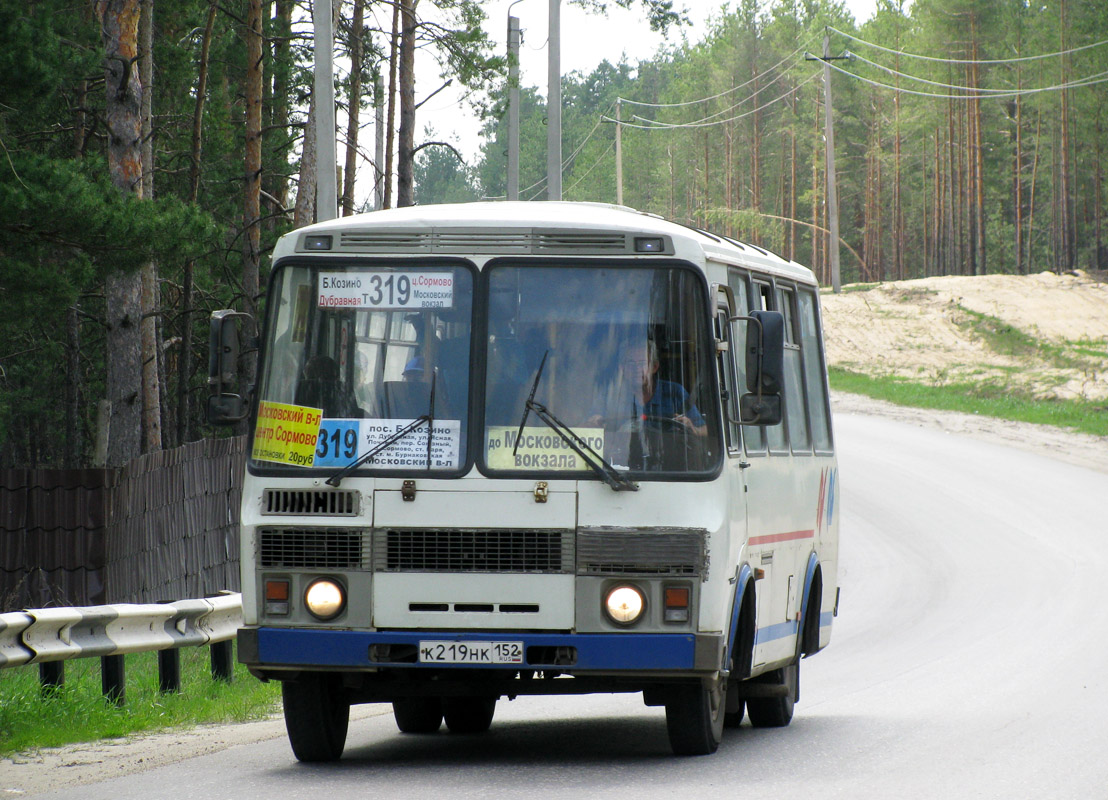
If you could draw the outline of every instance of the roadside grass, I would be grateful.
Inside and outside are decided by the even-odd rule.
[[[1104,359],[1108,354],[1096,348],[1099,343],[1091,342],[1054,342],[1036,338],[994,316],[976,312],[959,305],[958,309],[967,316],[959,324],[977,336],[992,352],[1018,358],[1037,358],[1059,369],[1092,369],[1103,368],[1097,361]]]
[[[278,710],[280,694],[279,683],[261,683],[236,662],[232,683],[212,680],[208,647],[190,647],[181,649],[181,693],[159,694],[156,652],[137,653],[126,656],[126,703],[120,708],[104,699],[102,694],[99,658],[75,659],[65,662],[65,683],[53,696],[42,696],[37,665],[0,669],[0,757],[35,749],[123,736],[197,724],[235,722],[263,718]]]
[[[872,377],[832,366],[829,371],[831,387],[836,390],[863,395],[900,405],[939,410],[948,410],[1072,429],[1093,435],[1108,436],[1108,403],[1074,400],[1047,400],[1034,398],[1008,386],[961,383],[942,385],[929,385],[895,377]]]

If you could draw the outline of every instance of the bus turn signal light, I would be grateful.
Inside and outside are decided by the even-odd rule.
[[[666,587],[664,591],[664,621],[669,622],[687,622],[689,618],[689,587]]]
[[[267,615],[288,615],[290,610],[289,599],[289,580],[265,580],[265,610]]]

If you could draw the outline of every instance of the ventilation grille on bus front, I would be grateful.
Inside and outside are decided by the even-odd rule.
[[[262,515],[348,516],[358,516],[358,493],[353,491],[286,490],[282,489],[265,489],[261,511]]]
[[[427,572],[570,573],[573,567],[573,535],[571,531],[513,530],[377,530],[374,535],[374,572]]]
[[[599,529],[580,531],[577,538],[577,574],[582,575],[631,576],[707,576],[707,563],[705,545],[706,531],[640,531],[628,529]]]
[[[342,232],[336,250],[348,252],[370,253],[503,254],[558,255],[581,253],[591,254],[606,253],[617,255],[633,253],[633,241],[621,232],[547,231],[520,229],[486,232],[464,230],[433,229],[424,231],[400,230],[389,231],[375,230]]]
[[[287,569],[342,569],[355,570],[366,569],[370,561],[369,548],[371,538],[365,530],[344,528],[262,528],[258,530],[259,544],[259,558],[262,568]]]

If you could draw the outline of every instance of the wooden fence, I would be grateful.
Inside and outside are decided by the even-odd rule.
[[[239,590],[238,519],[246,445],[245,436],[231,439],[206,439],[177,448],[143,455],[117,470],[0,470],[0,612],[27,608],[158,602]]]

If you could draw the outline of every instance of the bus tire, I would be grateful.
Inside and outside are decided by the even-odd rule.
[[[799,658],[793,663],[765,674],[758,682],[787,686],[789,691],[778,697],[749,697],[746,702],[748,714],[752,725],[756,728],[784,727],[789,725],[793,716],[797,688],[799,681]]]
[[[303,673],[297,680],[282,682],[282,697],[287,734],[294,754],[300,762],[319,762],[334,761],[341,757],[345,744],[348,729],[350,704],[343,695],[340,683],[333,676],[314,673]]]
[[[440,729],[443,719],[443,712],[442,701],[435,697],[415,697],[395,700],[392,704],[394,717],[398,728],[402,733],[423,734],[436,733]]]
[[[718,678],[708,680],[702,680],[673,687],[665,704],[667,728],[672,751],[677,755],[707,755],[715,752],[722,738],[726,709],[726,688],[724,679]]]
[[[451,733],[460,734],[472,734],[486,732],[490,727],[494,715],[497,698],[493,697],[484,697],[466,696],[443,698],[442,705],[443,716],[447,726]]]

